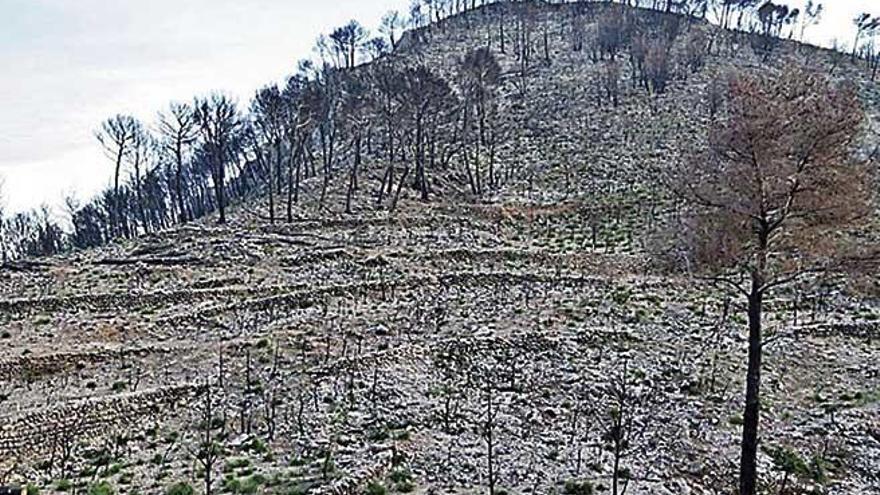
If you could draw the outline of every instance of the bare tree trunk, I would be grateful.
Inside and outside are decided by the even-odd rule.
[[[426,179],[424,140],[424,126],[421,115],[417,120],[416,145],[416,160],[417,176],[416,180],[419,187],[421,200],[425,202],[428,201],[428,195]]]
[[[293,221],[293,203],[298,202],[300,166],[302,159],[302,150],[303,144],[291,140],[291,154],[288,166],[287,185],[288,189],[287,194],[286,219],[289,224]]]
[[[487,450],[488,472],[489,495],[494,495],[496,482],[494,447],[494,427],[495,413],[493,410],[493,387],[491,382],[487,388],[487,415],[486,430]]]
[[[140,150],[138,149],[136,153],[134,168],[135,168],[135,192],[137,221],[139,221],[145,233],[150,233],[147,225],[143,203],[141,183],[140,164]],[[137,228],[135,228],[135,235],[137,235]]]
[[[299,193],[301,178],[302,163],[305,157],[301,157],[303,158],[296,163],[293,201],[298,204],[299,197]]]
[[[215,161],[214,165],[215,169],[214,177],[215,181],[215,192],[219,214],[218,222],[221,224],[226,224],[225,205],[225,170],[222,161],[222,155],[219,153],[215,153]]]
[[[391,211],[395,211],[398,203],[402,188],[409,173],[410,168],[406,167],[400,177],[398,184],[392,203],[391,207]]]
[[[743,419],[743,431],[741,449],[740,484],[740,495],[756,495],[757,470],[756,458],[758,449],[758,430],[760,410],[759,396],[762,353],[762,308],[763,294],[762,290],[763,278],[762,274],[757,271],[752,274],[752,287],[748,299],[749,339],[749,348],[748,367],[746,385],[746,401]]]
[[[175,184],[176,189],[179,213],[179,220],[182,222],[186,222],[189,218],[186,211],[183,195],[182,179],[183,169],[182,144],[179,138],[176,143],[175,150],[176,165]]]
[[[384,199],[386,187],[390,190],[393,186],[388,186],[388,184],[391,184],[393,171],[393,165],[389,164],[385,172],[381,183],[377,201],[377,205],[381,205]]]
[[[114,231],[115,229],[114,235],[119,235],[119,224],[121,205],[119,194],[119,185],[122,161],[124,153],[124,147],[120,146],[117,155],[116,160],[114,180],[114,211],[112,220]]]
[[[355,157],[353,166],[350,173],[349,183],[346,196],[346,214],[352,214],[351,208],[352,198],[354,192],[357,187],[357,178],[358,170],[361,160],[361,139],[359,135],[356,139],[355,148]]]

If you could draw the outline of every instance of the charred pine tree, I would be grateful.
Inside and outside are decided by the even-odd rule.
[[[276,178],[280,176],[283,153],[285,122],[285,103],[280,89],[273,84],[258,91],[251,105],[251,114],[255,125],[250,134],[259,165],[266,170],[266,181],[269,198],[269,218],[271,224],[275,222],[275,186]],[[269,148],[272,161],[264,160],[262,148],[264,142]],[[260,142],[257,141],[257,135],[261,137]],[[279,189],[280,193],[280,180],[278,180]]]
[[[199,389],[199,403],[197,407],[196,442],[195,448],[190,449],[193,459],[200,468],[205,495],[210,495],[214,493],[215,478],[216,472],[223,454],[223,449],[216,434],[218,418],[216,408],[218,404],[217,388],[208,378]]]
[[[488,179],[491,188],[495,185],[494,157],[495,145],[495,109],[496,88],[500,80],[501,68],[496,58],[488,49],[482,48],[470,52],[465,56],[459,69],[459,74],[464,97],[464,109],[462,113],[462,134],[464,157],[464,164],[467,169],[471,190],[474,195],[481,195],[483,191],[482,173],[480,163],[484,148],[490,150],[490,171]]]
[[[283,94],[285,116],[283,130],[288,143],[289,151],[287,173],[287,195],[286,218],[288,223],[293,222],[293,205],[298,203],[302,178],[302,170],[305,159],[305,149],[313,129],[312,124],[314,120],[314,110],[320,107],[315,100],[309,98],[309,81],[303,74],[289,78]]]
[[[195,115],[200,128],[201,140],[209,156],[216,202],[219,213],[218,223],[222,224],[226,223],[226,168],[234,157],[233,148],[236,135],[242,121],[235,103],[227,96],[220,94],[214,94],[206,98],[195,100]]]
[[[142,132],[142,124],[133,117],[125,115],[116,115],[103,123],[95,135],[109,157],[113,159],[115,164],[112,197],[111,217],[110,222],[115,235],[120,235],[120,218],[122,207],[122,199],[120,193],[120,179],[123,162],[131,154],[137,135]]]
[[[191,149],[198,138],[198,129],[193,108],[189,104],[171,103],[168,112],[159,114],[159,131],[161,138],[162,149],[173,157],[174,165],[174,197],[176,201],[178,222],[186,222],[192,218],[186,204],[186,196],[184,182],[184,163],[186,156],[191,153]]]
[[[411,144],[413,158],[415,162],[415,187],[419,190],[421,201],[428,201],[430,189],[427,166],[427,139],[429,135],[430,116],[439,113],[443,113],[456,106],[454,94],[447,81],[423,65],[413,68],[406,68],[401,75],[401,90],[397,96],[404,113],[405,121],[413,137]],[[410,169],[409,165],[405,168],[392,201],[391,209],[395,210],[403,186]]]

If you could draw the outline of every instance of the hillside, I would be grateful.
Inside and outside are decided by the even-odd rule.
[[[672,46],[673,60],[685,60],[689,38],[715,41],[697,70],[676,63],[666,91],[650,93],[633,81],[626,54],[618,54],[619,102],[615,105],[597,84],[609,62],[590,60],[589,50],[572,51],[568,22],[582,14],[586,33],[594,32],[604,7],[576,15],[577,5],[533,3],[531,61],[524,78],[511,40],[503,54],[497,39],[489,46],[501,65],[496,130],[498,184],[475,196],[459,161],[430,168],[431,199],[420,202],[417,187],[406,184],[394,212],[374,200],[388,165],[380,153],[366,153],[351,215],[344,212],[348,181],[334,179],[321,206],[321,177],[305,178],[292,222],[268,221],[268,199],[264,193],[231,207],[226,226],[211,217],[135,239],[6,268],[0,278],[0,481],[36,484],[45,493],[69,493],[104,480],[119,493],[157,494],[182,481],[204,493],[205,460],[211,459],[214,493],[320,494],[401,493],[512,493],[611,493],[615,420],[629,418],[619,467],[628,494],[728,494],[736,479],[747,346],[744,302],[707,283],[662,272],[650,260],[651,232],[670,204],[652,172],[677,166],[704,143],[713,119],[707,98],[716,76],[735,69],[772,73],[791,61],[857,83],[870,118],[859,149],[871,154],[880,130],[880,90],[866,71],[827,51],[785,40],[765,61],[738,35],[701,22],[682,23]],[[783,478],[793,493],[866,494],[880,491],[880,303],[853,280],[833,280],[807,293],[780,291],[765,306],[772,337],[765,350],[760,468],[767,493],[776,493]],[[452,78],[462,57],[516,18],[495,3],[405,35],[394,57],[397,63],[423,63]],[[629,8],[624,12],[654,27],[657,13]],[[780,458],[797,467],[788,478],[780,467]],[[345,149],[339,162],[352,161],[353,150]],[[545,31],[550,62],[542,62]],[[371,71],[381,60],[353,71]]]

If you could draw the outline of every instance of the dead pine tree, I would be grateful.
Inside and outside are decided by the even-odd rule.
[[[178,220],[185,222],[189,220],[191,216],[187,210],[184,187],[184,172],[186,156],[198,138],[198,130],[193,107],[187,104],[172,103],[167,113],[163,112],[158,115],[158,127],[160,135],[160,145],[165,154],[171,155],[175,167],[173,182],[174,196],[176,200]]]
[[[82,419],[76,419],[74,423],[66,425],[59,429],[52,438],[52,454],[49,462],[50,466],[53,464],[57,453],[59,466],[60,479],[68,479],[72,469],[74,460],[79,446],[80,434]]]
[[[194,460],[201,470],[205,495],[212,495],[214,491],[215,473],[223,455],[223,449],[215,434],[217,425],[215,408],[217,400],[216,393],[216,386],[212,384],[210,380],[206,380],[200,390],[200,401],[197,407],[196,422],[196,445],[194,449],[190,448],[190,453]]]
[[[226,169],[234,157],[234,149],[235,134],[241,123],[241,118],[236,103],[230,98],[221,94],[214,94],[206,98],[194,100],[194,118],[197,123],[202,146],[208,153],[217,206],[219,213],[218,223],[226,224]]]
[[[269,204],[269,223],[275,223],[275,183],[277,178],[281,176],[285,130],[285,101],[280,88],[276,85],[271,85],[257,91],[251,105],[251,124],[248,128],[246,134],[250,139],[258,164],[265,170]],[[263,148],[267,147],[271,150],[265,159]]]
[[[605,411],[596,411],[598,424],[603,425],[602,444],[605,450],[611,454],[613,462],[612,483],[612,495],[625,495],[632,478],[629,468],[625,466],[626,459],[645,453],[643,440],[654,422],[654,417],[657,412],[657,386],[649,380],[638,380],[630,370],[630,360],[624,357],[616,366],[615,373],[602,392],[610,408]]]
[[[855,266],[868,259],[865,242],[850,234],[865,221],[872,208],[872,171],[852,159],[851,149],[865,118],[854,86],[835,85],[815,73],[789,68],[771,78],[747,74],[733,75],[727,83],[726,117],[720,118],[710,135],[707,148],[672,175],[670,184],[681,200],[682,214],[673,227],[680,265],[714,283],[727,288],[748,302],[748,355],[739,480],[739,495],[755,495],[758,475],[756,458],[759,447],[760,387],[764,341],[762,319],[765,297],[772,291],[822,273]]]
[[[275,440],[277,430],[278,406],[283,404],[278,393],[279,388],[277,383],[273,381],[266,389],[263,394],[263,401],[266,430],[266,438],[270,442]]]
[[[118,236],[119,232],[119,227],[122,205],[122,199],[120,193],[120,184],[121,170],[125,159],[131,155],[137,136],[143,132],[143,125],[133,117],[125,115],[117,115],[102,123],[100,130],[96,131],[95,135],[109,157],[114,161],[113,204],[111,212],[111,226]]]
[[[489,495],[495,495],[497,482],[497,469],[495,453],[497,439],[495,435],[495,431],[497,415],[496,392],[496,388],[493,382],[493,372],[488,372],[485,377],[485,406],[483,418],[483,435],[486,442],[487,454],[487,463],[488,491]]]

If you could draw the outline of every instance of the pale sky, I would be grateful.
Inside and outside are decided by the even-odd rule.
[[[0,161],[0,174],[5,180],[6,207],[15,212],[44,204],[59,205],[64,194],[73,193],[83,200],[110,183],[113,165],[105,158],[92,134],[104,118],[126,112],[152,124],[157,110],[165,109],[170,101],[189,101],[193,96],[219,89],[238,97],[243,106],[259,86],[281,80],[293,70],[298,59],[309,56],[316,36],[354,18],[374,29],[382,15],[390,9],[406,10],[407,0],[0,0]],[[851,19],[864,10],[880,15],[880,3],[875,0],[825,0],[826,12],[822,24],[808,31],[808,39],[825,44],[837,37],[846,45],[852,44]]]

